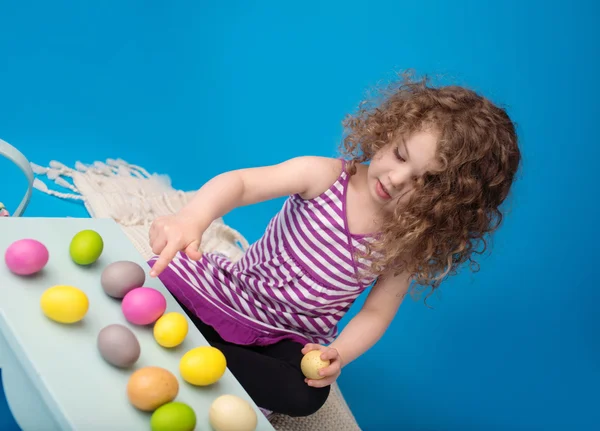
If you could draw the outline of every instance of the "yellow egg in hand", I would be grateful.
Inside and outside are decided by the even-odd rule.
[[[223,353],[217,348],[210,346],[203,346],[192,349],[184,354],[180,361],[179,367],[182,378],[190,384],[198,386],[206,386],[217,382],[226,371],[226,359]]]
[[[87,295],[82,291],[76,287],[65,285],[57,285],[47,289],[41,296],[40,303],[43,313],[49,318],[60,323],[69,324],[82,320],[87,313],[89,306],[89,301]]]
[[[177,346],[183,342],[188,332],[188,323],[186,318],[182,314],[175,312],[170,312],[160,317],[155,323],[153,331],[154,337],[158,344],[164,347],[169,348]]]
[[[305,355],[301,361],[301,369],[306,378],[317,380],[324,378],[318,374],[319,370],[330,365],[330,361],[328,360],[323,361],[320,357],[323,352],[319,350],[312,350]]]

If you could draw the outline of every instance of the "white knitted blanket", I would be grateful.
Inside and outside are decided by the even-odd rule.
[[[105,162],[95,162],[89,166],[77,161],[74,168],[70,168],[59,162],[52,161],[47,168],[31,163],[32,168],[37,177],[34,181],[34,187],[42,192],[64,199],[77,200],[83,203],[92,218],[112,218],[118,223],[143,257],[148,260],[152,255],[148,240],[149,227],[156,217],[176,212],[188,202],[195,192],[184,192],[173,188],[168,177],[164,175],[150,174],[141,167],[129,164],[122,160],[109,159]],[[360,430],[337,385],[333,384],[328,401],[318,412],[309,417],[293,418],[282,415],[273,415],[270,420],[277,431],[353,431]],[[205,232],[201,242],[201,247],[205,252],[216,251],[224,254],[234,261],[240,258],[249,245],[245,238],[237,231],[224,223],[223,219],[216,219]],[[64,190],[62,191],[50,188],[47,183],[41,180],[42,175]]]

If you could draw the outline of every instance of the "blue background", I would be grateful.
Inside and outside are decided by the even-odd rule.
[[[410,68],[475,88],[506,107],[518,125],[525,163],[510,203],[510,212],[495,241],[492,255],[481,260],[482,270],[474,275],[466,272],[447,282],[428,308],[420,301],[406,301],[388,333],[375,348],[346,368],[338,381],[363,430],[409,429],[414,430],[598,429],[600,368],[598,303],[600,299],[596,270],[599,213],[596,179],[599,150],[597,135],[598,99],[598,7],[590,2],[495,2],[439,1],[421,2],[346,1],[319,2],[194,2],[128,1],[80,2],[0,2],[0,137],[18,147],[31,161],[43,165],[55,159],[69,166],[117,157],[171,177],[176,189],[193,190],[217,173],[244,166],[268,164],[301,154],[335,155],[344,115],[354,109],[368,88],[391,77],[395,70]],[[257,239],[282,200],[235,210],[224,219],[252,241]],[[83,206],[35,192],[26,216],[87,216]],[[14,210],[26,183],[18,170],[0,158],[0,199]],[[15,427],[0,397],[0,430]],[[356,312],[362,300],[352,309],[344,323]]]

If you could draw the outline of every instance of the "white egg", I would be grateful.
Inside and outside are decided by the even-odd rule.
[[[209,412],[209,421],[215,431],[254,431],[257,426],[258,418],[256,413],[251,404],[245,400],[235,395],[226,394],[215,399],[211,405]]]

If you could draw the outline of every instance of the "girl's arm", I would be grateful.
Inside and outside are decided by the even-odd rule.
[[[317,344],[306,344],[301,353],[306,354],[312,350],[321,350],[321,359],[330,361],[330,365],[318,370],[322,378],[317,380],[306,378],[306,383],[311,386],[318,387],[328,386],[334,382],[340,374],[343,367],[356,359],[368,350],[383,336],[397,312],[408,290],[410,283],[410,279],[405,273],[394,277],[380,277],[369,294],[361,310],[351,320],[336,339],[328,346],[321,346]]]
[[[330,347],[336,349],[340,357],[342,367],[347,365],[366,352],[383,336],[397,312],[408,290],[410,282],[409,278],[405,273],[394,277],[380,278],[373,287],[361,309],[349,322]]]
[[[339,173],[340,163],[334,159],[313,156],[295,157],[275,165],[235,170],[223,173],[211,179],[200,188],[188,204],[181,210],[180,214],[190,215],[198,220],[206,230],[211,222],[236,208],[280,197],[298,194],[305,198],[319,195],[324,190],[331,185]]]
[[[152,224],[149,234],[152,251],[159,256],[152,269],[150,275],[155,278],[164,270],[179,251],[184,250],[191,259],[200,259],[201,253],[198,249],[203,233],[215,219],[223,216],[235,208],[275,198],[297,194],[305,198],[317,197],[332,184],[340,173],[340,161],[330,158],[311,156],[304,156],[291,159],[275,165],[230,171],[214,177],[201,187],[187,205],[176,214],[157,218]]]

